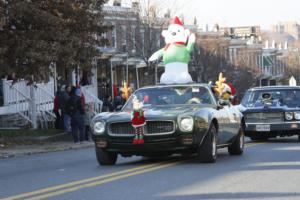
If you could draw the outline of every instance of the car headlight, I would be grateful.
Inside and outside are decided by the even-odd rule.
[[[296,120],[300,120],[300,111],[295,111],[294,113],[294,117]]]
[[[105,123],[102,121],[99,121],[95,122],[93,126],[94,134],[102,134],[105,130]]]
[[[293,118],[293,112],[285,112],[285,119],[288,120],[292,120]]]
[[[193,118],[191,117],[182,117],[180,121],[180,127],[181,131],[188,132],[193,130],[194,122]]]

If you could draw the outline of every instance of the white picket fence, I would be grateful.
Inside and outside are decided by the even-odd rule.
[[[0,109],[0,115],[20,114],[22,117],[30,123],[33,128],[37,128],[38,124],[43,128],[47,128],[49,122],[54,122],[55,117],[52,111],[53,110],[54,90],[54,82],[42,83],[38,83],[31,85],[27,85],[27,81],[23,80],[20,80],[14,83],[13,81],[2,80],[3,100],[3,105]]]
[[[47,121],[54,121],[55,117],[52,110],[53,110],[55,93],[54,88],[54,82],[52,81],[45,83],[39,83],[28,85],[25,80],[21,80],[15,83],[11,82],[13,81],[2,80],[3,100],[3,105],[0,109],[0,115],[19,114],[25,119],[30,122],[33,128],[37,128],[38,124],[43,128],[47,128]],[[103,102],[97,98],[97,87],[93,85],[90,85],[81,87],[84,95],[85,95],[86,103],[94,103],[94,112],[97,113],[101,112]]]
[[[26,81],[25,80],[21,80],[13,84],[13,81],[10,81],[2,80],[3,86],[3,94],[4,106],[16,104],[23,102],[25,102],[30,98],[29,93],[30,95],[30,88],[26,85]]]
[[[102,109],[103,103],[97,96],[98,96],[97,87],[96,87],[93,85],[82,86],[82,91],[85,97],[86,103],[93,103],[94,111],[95,115],[97,113],[100,113]]]

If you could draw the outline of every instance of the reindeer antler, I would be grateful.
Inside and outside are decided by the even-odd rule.
[[[216,80],[216,84],[215,91],[220,95],[221,95],[224,89],[224,87],[223,82],[224,84],[226,80],[225,76],[224,78],[222,73],[219,73],[219,78],[217,82]]]
[[[131,93],[131,88],[127,86],[127,84],[125,80],[122,85],[124,86],[121,88],[122,93],[123,91],[122,97],[127,101],[129,97],[130,91]]]

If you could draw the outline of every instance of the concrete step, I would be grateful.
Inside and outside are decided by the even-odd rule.
[[[38,128],[43,129],[55,128],[55,118],[50,114],[46,112],[42,112],[44,113],[39,113],[37,117],[38,121]]]
[[[0,115],[0,129],[12,129],[29,128],[33,128],[30,126],[32,126],[30,122],[22,117],[20,114],[16,113],[14,114],[10,114]],[[38,113],[37,118],[38,128],[41,129],[47,129],[54,128],[55,119],[54,117],[47,113]]]
[[[30,122],[29,122],[25,119],[19,114],[8,114],[4,115],[0,115],[0,128],[10,129],[23,128],[30,128]]]

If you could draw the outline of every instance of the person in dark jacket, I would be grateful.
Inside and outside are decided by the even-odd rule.
[[[126,102],[126,100],[122,97],[122,93],[124,92],[120,91],[119,90],[119,95],[115,97],[113,102],[113,106],[116,111],[119,111],[123,106]]]
[[[79,88],[73,87],[75,88],[72,88],[70,100],[69,98],[67,105],[67,110],[70,110],[68,107],[72,106],[73,108],[73,110],[71,111],[67,111],[70,113],[68,113],[71,117],[71,128],[74,141],[74,143],[83,142],[84,140],[84,113],[85,115],[84,110],[80,96],[81,96],[81,92]],[[78,134],[78,130],[79,132],[79,137]]]
[[[60,129],[64,130],[64,126],[62,112],[59,100],[61,95],[61,91],[57,91],[54,99],[54,104],[53,111],[56,117],[55,122],[55,127],[56,129]]]
[[[111,95],[107,94],[106,96],[105,94],[105,98],[103,102],[102,112],[112,112],[114,111],[114,107],[113,107]]]
[[[70,124],[71,118],[66,112],[66,104],[69,98],[70,98],[71,90],[72,89],[71,85],[66,85],[64,89],[64,90],[59,97],[59,101],[58,106],[59,104],[59,109],[61,109],[62,113],[62,115],[64,123],[64,127],[65,131],[70,132],[71,132],[71,126]]]

